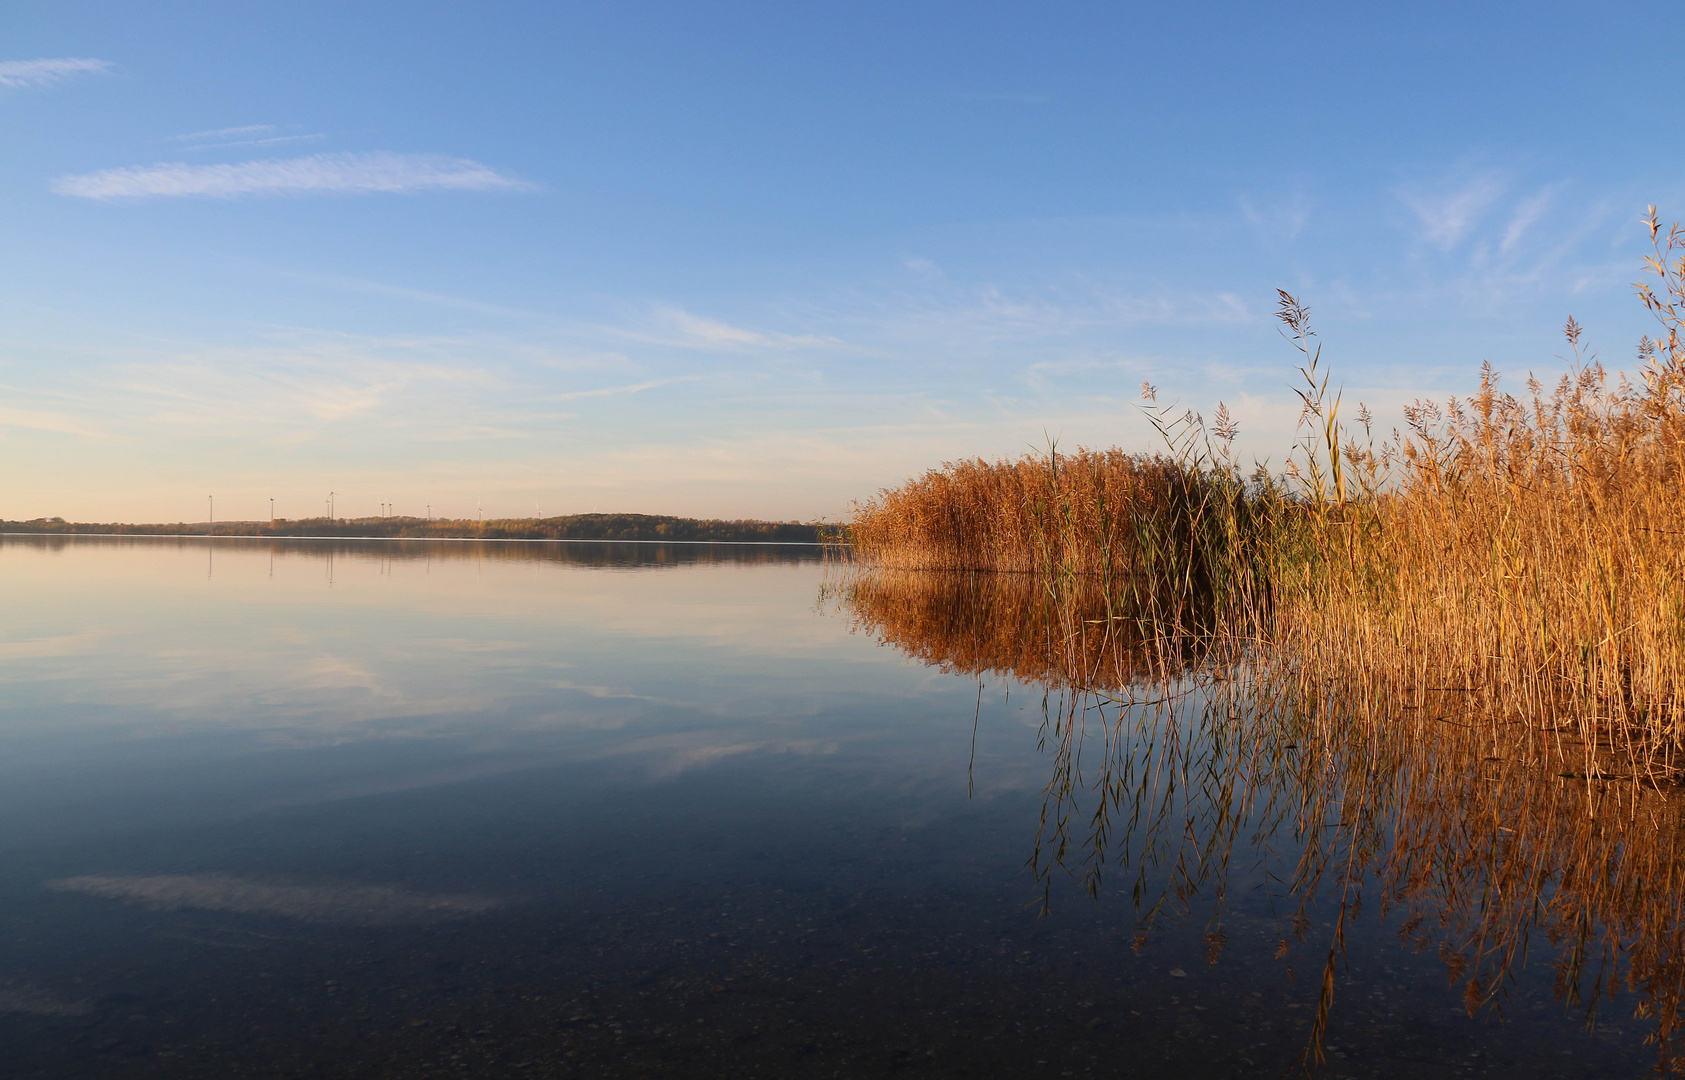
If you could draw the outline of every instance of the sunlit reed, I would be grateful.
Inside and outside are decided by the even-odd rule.
[[[1582,328],[1569,319],[1564,374],[1512,397],[1489,366],[1471,399],[1412,405],[1399,429],[1377,441],[1367,408],[1348,421],[1301,302],[1283,292],[1278,317],[1299,355],[1300,435],[1281,475],[1244,471],[1231,449],[1236,428],[1221,405],[1211,420],[1145,399],[1167,451],[1150,456],[1094,451],[945,466],[861,506],[850,525],[853,610],[883,638],[955,670],[1006,672],[1050,687],[1043,737],[1054,758],[1032,863],[1043,880],[1063,868],[1097,891],[1108,866],[1127,870],[1145,938],[1157,916],[1205,900],[1212,962],[1227,943],[1222,923],[1230,860],[1246,848],[1284,861],[1283,962],[1304,953],[1309,904],[1336,906],[1334,939],[1316,945],[1322,990],[1306,1061],[1319,1060],[1347,924],[1364,909],[1401,909],[1405,944],[1437,951],[1470,1012],[1498,1008],[1518,966],[1549,954],[1563,999],[1588,1006],[1626,986],[1653,1020],[1661,1071],[1685,1071],[1679,1048],[1685,985],[1685,856],[1677,796],[1685,723],[1685,233],[1662,229],[1651,210],[1654,286],[1638,287],[1664,334],[1640,343],[1637,371],[1616,375],[1581,347]],[[971,571],[960,591],[990,594],[978,615],[940,615],[905,582],[911,570]],[[1036,584],[1002,590],[974,585],[977,571],[1005,572]],[[1000,592],[1039,597],[1033,604],[1001,602]]]
[[[1377,448],[1366,408],[1346,423],[1302,304],[1284,292],[1278,315],[1300,352],[1301,436],[1282,475],[1245,474],[1230,449],[1235,428],[1220,405],[1213,422],[1149,402],[1148,415],[1165,437],[1168,452],[1154,456],[1083,450],[994,463],[960,462],[926,474],[859,507],[849,527],[854,559],[870,568],[1017,572],[1098,578],[1115,615],[1140,618],[1173,638],[1198,633],[1214,653],[1266,649],[1270,661],[1318,678],[1330,671],[1358,671],[1400,698],[1449,691],[1466,694],[1496,723],[1525,722],[1560,753],[1578,746],[1587,773],[1672,775],[1685,728],[1685,349],[1679,338],[1685,290],[1681,232],[1663,231],[1651,216],[1662,296],[1640,287],[1667,334],[1641,343],[1639,371],[1617,376],[1580,350],[1580,327],[1569,319],[1567,369],[1550,389],[1531,378],[1519,399],[1504,392],[1497,372],[1486,368],[1473,398],[1411,406],[1401,429]]]

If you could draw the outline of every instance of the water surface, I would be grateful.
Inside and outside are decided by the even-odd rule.
[[[923,598],[918,632],[824,592],[829,572],[812,548],[752,546],[18,538],[0,540],[0,923],[0,1076],[371,1076],[1278,1076],[1303,1055],[1335,912],[1317,898],[1288,957],[1277,958],[1293,898],[1241,844],[1221,881],[1175,883],[1173,865],[1141,860],[1140,821],[1115,822],[1098,896],[1081,861],[1047,851],[1049,787],[1069,767],[1049,733],[1042,672],[989,653],[1034,634],[1009,610],[955,597]],[[1655,1064],[1622,988],[1592,1027],[1554,991],[1549,957],[1515,968],[1501,1005],[1471,1020],[1439,954],[1400,942],[1398,922],[1372,912],[1348,926],[1327,1036],[1329,1076],[1634,1076]],[[1149,926],[1132,884],[1145,881],[1147,897],[1177,896]]]

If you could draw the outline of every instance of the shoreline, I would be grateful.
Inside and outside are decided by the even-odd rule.
[[[657,545],[814,547],[847,546],[845,542],[801,541],[755,541],[733,540],[495,537],[455,536],[302,535],[286,534],[146,533],[120,532],[116,533],[14,530],[0,528],[0,538],[19,537],[168,539],[270,541],[359,541],[536,544],[634,544]]]
[[[363,516],[134,522],[116,521],[66,521],[61,518],[0,519],[0,534],[69,535],[233,536],[255,538],[511,540],[536,541],[603,541],[696,543],[822,544],[840,534],[839,526],[813,521],[705,518],[625,513],[589,513],[539,517],[466,518],[405,516]]]

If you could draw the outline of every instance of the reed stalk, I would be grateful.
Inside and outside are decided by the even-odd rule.
[[[1275,675],[1315,686],[1334,672],[1352,673],[1406,702],[1448,692],[1463,695],[1495,725],[1522,723],[1561,754],[1576,753],[1581,774],[1673,777],[1685,762],[1685,231],[1662,228],[1652,207],[1648,220],[1654,249],[1638,297],[1660,320],[1662,336],[1640,342],[1638,370],[1615,375],[1582,349],[1580,326],[1568,319],[1566,370],[1549,390],[1531,377],[1521,398],[1508,394],[1488,364],[1472,398],[1413,404],[1392,437],[1377,449],[1367,408],[1347,424],[1304,305],[1283,291],[1277,316],[1299,355],[1300,434],[1281,475],[1245,474],[1231,449],[1236,430],[1221,403],[1213,420],[1159,405],[1150,386],[1143,407],[1166,443],[1161,454],[1056,449],[1014,461],[949,463],[858,506],[847,529],[853,560],[866,569],[1013,573],[1100,582],[1108,617],[1134,620],[1136,637],[1217,659],[1265,658]]]

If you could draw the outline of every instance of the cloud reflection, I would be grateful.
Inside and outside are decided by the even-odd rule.
[[[92,1011],[92,1006],[85,1000],[68,1001],[33,986],[13,984],[0,986],[0,1014],[13,1013],[36,1016],[65,1017],[86,1015]]]
[[[411,891],[400,886],[333,884],[278,884],[243,878],[209,874],[141,876],[123,875],[86,875],[45,882],[45,888],[122,901],[164,911],[201,910],[278,916],[305,922],[345,924],[366,926],[434,922],[480,914],[503,904],[500,899],[478,894],[436,894]]]

